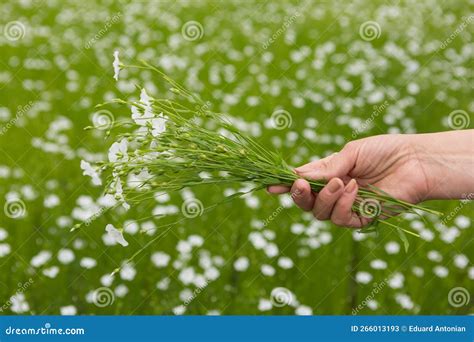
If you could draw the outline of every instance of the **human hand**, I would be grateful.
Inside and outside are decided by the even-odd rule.
[[[357,194],[359,186],[373,185],[394,197],[412,203],[417,203],[429,198],[459,198],[461,189],[474,188],[474,181],[469,176],[472,165],[473,147],[472,143],[473,131],[465,131],[416,135],[380,135],[350,142],[340,152],[294,169],[301,178],[294,182],[291,188],[278,185],[269,187],[268,192],[279,194],[290,191],[296,204],[305,211],[312,211],[316,219],[329,220],[338,225],[352,227],[361,227],[369,223],[370,219],[354,213],[351,209]],[[471,155],[470,163],[463,162],[460,168],[455,165],[460,159],[446,161],[452,153],[452,144],[466,146],[464,155]],[[318,193],[312,192],[309,183],[304,179],[327,180],[328,184]],[[457,187],[454,181],[447,185],[442,181],[448,174],[458,171],[462,180]],[[458,147],[456,152],[463,149]],[[450,163],[451,168],[445,167]]]

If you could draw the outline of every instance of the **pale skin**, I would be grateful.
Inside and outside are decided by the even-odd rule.
[[[359,186],[373,185],[388,193],[394,197],[412,203],[417,203],[433,199],[474,199],[474,130],[462,130],[427,134],[381,135],[353,141],[344,146],[341,151],[330,156],[298,167],[294,170],[301,178],[294,182],[291,187],[276,185],[268,187],[269,193],[278,194],[291,192],[295,204],[305,211],[311,211],[317,220],[330,220],[337,225],[356,228],[364,227],[370,221],[354,213],[351,208],[356,197]],[[318,193],[312,192],[309,183],[304,179],[327,180],[328,184]]]

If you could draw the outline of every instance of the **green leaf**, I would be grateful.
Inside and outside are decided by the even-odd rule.
[[[402,229],[398,229],[397,231],[401,240],[403,241],[405,251],[407,254],[409,247],[410,244],[407,237],[405,233]]]

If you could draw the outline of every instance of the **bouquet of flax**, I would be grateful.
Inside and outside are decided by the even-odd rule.
[[[131,106],[131,119],[104,124],[108,127],[95,126],[100,129],[107,128],[107,136],[111,129],[118,129],[117,139],[110,148],[107,161],[100,162],[93,166],[87,165],[88,174],[97,180],[100,174],[105,175],[107,192],[113,194],[118,202],[127,208],[132,204],[141,202],[151,192],[174,192],[183,188],[209,184],[224,185],[234,183],[250,183],[254,185],[250,192],[259,190],[274,184],[291,185],[298,177],[278,153],[270,150],[236,128],[225,114],[211,112],[208,104],[153,66],[144,61],[139,65],[124,65],[120,64],[120,68],[134,68],[150,70],[154,72],[170,85],[170,91],[175,94],[166,98],[152,98],[142,87],[139,101],[130,101],[119,99],[110,102]],[[396,229],[407,247],[408,242],[405,233],[417,234],[386,221],[401,213],[413,213],[419,215],[419,210],[438,215],[435,211],[399,200],[370,185],[368,188],[361,188],[352,209],[358,214],[372,219],[372,224],[360,230],[363,232],[372,232],[378,230],[378,222]],[[319,192],[326,182],[315,180],[308,180],[313,191]],[[241,196],[249,192],[239,192],[225,199]]]

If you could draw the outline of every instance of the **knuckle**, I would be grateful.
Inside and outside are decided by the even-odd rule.
[[[346,153],[350,153],[354,152],[359,144],[357,141],[351,141],[347,143],[346,143],[341,151],[342,152]]]
[[[347,224],[346,220],[340,217],[336,216],[334,217],[332,217],[331,220],[333,223],[339,226],[343,226]]]
[[[326,220],[327,218],[321,210],[316,209],[314,210],[313,211],[313,216],[318,220]]]

